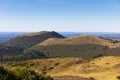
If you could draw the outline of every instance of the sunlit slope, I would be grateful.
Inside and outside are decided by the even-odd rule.
[[[10,68],[10,66],[13,67],[17,66],[21,66],[33,69],[34,70],[37,72],[41,73],[45,73],[45,74],[53,76],[53,77],[58,76],[78,76],[87,78],[91,77],[97,80],[118,80],[117,77],[118,76],[120,76],[120,57],[113,56],[110,56],[106,57],[102,57],[95,59],[89,61],[78,58],[59,58],[43,59],[31,60],[20,62],[5,63],[5,67],[6,66]]]
[[[60,45],[58,44],[62,45],[60,44],[73,45],[77,45],[90,44],[102,45],[105,46],[114,47],[114,45],[108,40],[93,36],[89,35],[81,35],[83,36],[79,36],[67,38],[61,39],[55,38],[51,38],[37,45],[39,46],[40,45],[44,46],[53,45]]]
[[[66,69],[60,70],[61,72],[56,71],[59,73],[57,75],[55,71],[48,73],[51,75],[56,76],[60,75],[58,76],[65,75],[72,75],[77,76],[88,77],[92,77],[96,79],[97,80],[118,80],[117,77],[118,76],[120,76],[120,57],[102,57],[104,58],[100,58],[93,60],[92,61],[80,64],[77,64],[70,67]]]

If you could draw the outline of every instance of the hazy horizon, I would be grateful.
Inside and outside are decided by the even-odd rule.
[[[67,32],[120,32],[120,0],[0,0],[0,32],[29,32],[48,31]]]
[[[75,33],[102,33],[102,34],[107,34],[107,33],[110,34],[113,33],[113,34],[116,33],[117,34],[117,33],[120,33],[120,32],[82,32],[82,31],[54,31],[59,33],[69,33],[69,34],[72,34],[73,33],[75,34]],[[35,32],[41,32],[41,31],[0,31],[0,33],[35,33]],[[48,32],[51,32],[51,31],[48,31]],[[43,30],[44,32],[45,30]],[[47,31],[47,30],[46,31]]]

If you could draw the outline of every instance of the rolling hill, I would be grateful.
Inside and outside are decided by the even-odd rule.
[[[114,44],[111,40],[97,37],[89,35],[76,36],[76,37],[65,38],[65,37],[55,32],[49,32],[44,31],[40,32],[28,34],[21,35],[11,40],[4,44],[4,48],[2,45],[0,48],[0,54],[5,54],[2,58],[3,61],[7,61],[22,60],[35,59],[44,58],[48,58],[65,57],[74,57],[86,59],[91,59],[103,56],[120,56],[119,51],[120,53],[120,48],[117,48],[116,45],[117,43]]]
[[[42,42],[45,40],[47,40],[49,38],[65,38],[65,37],[56,32],[52,31],[52,32],[45,31],[41,31],[41,32],[32,33],[28,34],[25,34],[18,36],[17,37],[10,40],[5,43],[4,42],[4,46],[15,47],[19,47],[28,48]]]
[[[108,40],[107,40],[97,37],[89,35],[81,35],[83,36],[79,36],[67,38],[64,39],[54,38],[47,39],[47,40],[37,45],[39,46],[39,45],[43,46],[54,45],[58,45],[61,44],[59,45],[63,44],[66,45],[64,44],[69,45],[77,45],[90,44],[103,45],[103,46],[114,47],[114,45]]]
[[[83,36],[79,36],[67,38],[62,39],[60,38],[61,39],[56,38],[52,38],[48,39],[41,43],[37,44],[37,45],[32,47],[25,50],[23,51],[26,53],[34,54],[38,53],[42,53],[44,55],[49,58],[50,56],[50,58],[55,57],[75,57],[87,59],[98,58],[96,57],[107,56],[113,55],[115,56],[120,55],[119,53],[120,49],[120,48],[116,48],[116,47],[110,40],[104,39],[101,38],[88,35],[81,35]]]
[[[3,44],[1,45],[0,46],[0,55],[7,55],[5,54],[9,55],[13,54],[11,55],[22,54],[23,52],[23,50],[33,46],[44,41],[45,40],[47,40],[49,38],[65,38],[65,37],[58,33],[53,31],[51,32],[46,31],[42,31],[40,32],[25,34],[21,35],[16,37],[16,38],[11,39]]]

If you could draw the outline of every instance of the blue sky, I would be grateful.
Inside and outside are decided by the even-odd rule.
[[[81,32],[120,32],[120,0],[0,0],[0,31],[13,31],[17,32],[17,31],[21,32],[28,31],[40,31],[44,30],[51,31],[71,31],[76,32],[74,31]]]

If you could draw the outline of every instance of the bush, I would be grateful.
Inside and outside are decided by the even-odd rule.
[[[96,80],[92,77],[90,77],[90,80]]]
[[[120,76],[117,76],[117,79],[120,80]]]
[[[2,68],[4,67],[0,67],[0,80],[53,80],[50,76],[46,76],[41,74],[41,75],[36,73],[35,71],[28,69],[24,67],[15,67],[11,69],[13,70],[9,70]]]
[[[48,67],[48,70],[51,70],[55,67]]]
[[[55,66],[57,66],[61,63],[55,63]]]
[[[19,78],[13,74],[11,73],[13,72],[8,71],[8,70],[3,68],[3,67],[0,66],[0,80],[20,80],[20,78]]]
[[[94,58],[98,58],[104,56],[101,54],[97,54],[99,55],[94,56]]]

